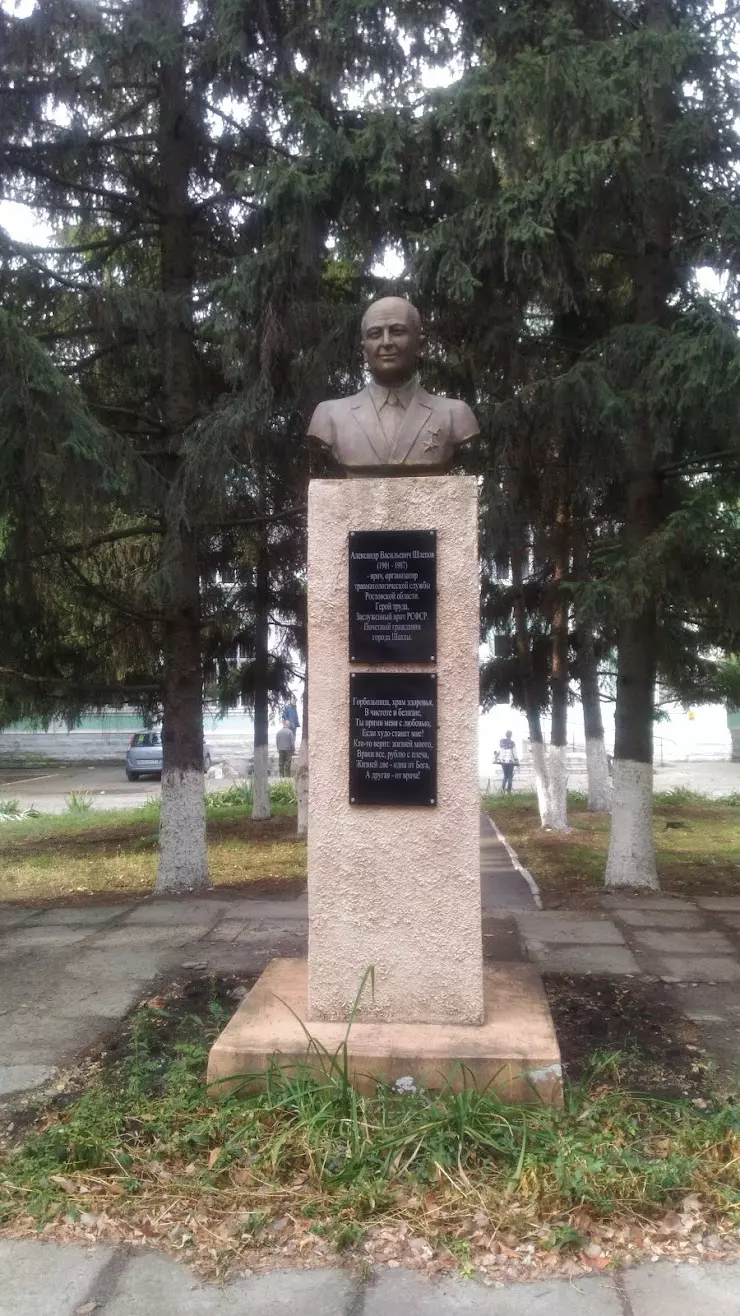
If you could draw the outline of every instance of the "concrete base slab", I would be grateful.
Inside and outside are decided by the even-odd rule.
[[[54,1067],[29,1063],[23,1064],[0,1065],[0,1096],[5,1096],[39,1086],[52,1078],[55,1072]]]
[[[736,1316],[740,1308],[740,1267],[723,1263],[712,1263],[694,1267],[667,1261],[655,1263],[623,1272],[623,1285],[633,1310],[637,1313],[650,1312],[652,1316],[697,1316],[701,1313],[710,1313],[714,1316]]]
[[[627,893],[605,894],[600,897],[600,904],[610,910],[618,910],[624,908],[636,908],[658,910],[691,910],[695,907],[691,902],[677,897],[661,895],[631,895]]]
[[[363,1316],[536,1316],[621,1316],[623,1308],[611,1278],[580,1277],[576,1283],[565,1284],[557,1281],[514,1284],[492,1290],[458,1278],[445,1278],[436,1282],[408,1270],[379,1271],[373,1285],[367,1291],[362,1309]]]
[[[520,930],[527,942],[532,941],[539,943],[595,945],[624,945],[624,937],[617,927],[606,917],[592,917],[566,911],[547,912],[517,913],[516,920]]]
[[[186,901],[164,900],[139,905],[125,920],[128,925],[174,926],[178,928],[187,923],[212,925],[229,909],[225,902],[214,899],[190,899]]]
[[[740,978],[740,965],[735,959],[728,956],[698,955],[674,955],[666,955],[656,956],[651,962],[651,971],[676,982],[718,983],[723,982],[737,982]]]
[[[670,955],[683,955],[690,956],[695,954],[716,955],[732,955],[734,950],[732,943],[721,933],[712,931],[665,931],[658,929],[633,929],[633,938],[639,950],[657,952]]]
[[[97,938],[95,942],[95,949],[105,949],[117,947],[139,947],[144,944],[169,944],[176,947],[201,938],[211,931],[212,923],[194,924],[187,921],[180,925],[121,925]]]
[[[342,1270],[311,1270],[278,1271],[267,1275],[236,1278],[221,1286],[201,1283],[179,1263],[157,1253],[151,1252],[134,1256],[116,1284],[115,1291],[99,1314],[107,1316],[279,1316],[294,1313],[304,1316],[344,1316],[350,1309],[354,1295],[352,1275]]]
[[[33,1240],[4,1240],[0,1252],[0,1316],[73,1316],[77,1308],[84,1303],[97,1278],[114,1254],[111,1248],[99,1247],[94,1250]]]
[[[60,924],[81,927],[96,927],[123,915],[131,908],[131,902],[118,905],[66,906],[52,908],[41,911],[35,921],[37,925],[43,926]]]
[[[641,970],[633,955],[625,946],[607,945],[552,945],[527,939],[528,950],[543,972],[555,973],[610,975],[639,975]]]
[[[506,1100],[531,1103],[538,1100],[559,1105],[562,1100],[560,1052],[551,1015],[538,971],[532,965],[506,964],[484,966],[484,1024],[478,1025],[354,1022],[350,1028],[346,1023],[307,1021],[307,964],[306,960],[273,960],[244,1000],[209,1052],[208,1082],[221,1084],[249,1075],[255,1084],[273,1061],[291,1071],[306,1066],[321,1073],[347,1041],[348,1065],[353,1086],[369,1094],[377,1081],[388,1083],[410,1075],[418,1085],[436,1089],[449,1082],[456,1090],[473,1082],[480,1088],[488,1086]]]
[[[37,910],[11,905],[0,906],[0,928],[11,928],[37,915]]]
[[[615,917],[629,928],[652,928],[664,930],[706,929],[706,920],[699,911],[667,911],[660,909],[633,908],[618,908],[613,911]]]
[[[721,897],[706,897],[697,899],[696,904],[705,909],[715,911],[734,912],[740,914],[740,896],[723,896]]]
[[[39,948],[45,950],[57,947],[62,948],[76,943],[82,940],[90,934],[87,928],[76,928],[61,926],[35,926],[22,927],[13,933],[12,944],[13,949],[26,950]]]

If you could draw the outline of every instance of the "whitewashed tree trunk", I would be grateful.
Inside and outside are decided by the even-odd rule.
[[[211,885],[208,870],[205,817],[204,777],[201,770],[174,769],[163,770],[161,783],[162,805],[160,819],[160,858],[156,889],[159,894],[208,889]]]
[[[183,439],[199,410],[198,367],[192,300],[198,276],[194,242],[195,212],[189,201],[189,178],[197,156],[192,135],[182,129],[191,110],[184,42],[178,38],[183,22],[179,0],[159,3],[157,19],[164,35],[156,80],[157,126],[157,211],[152,217],[158,231],[159,327],[152,368],[161,378],[161,451],[167,454],[166,466],[159,468],[158,482],[170,491],[162,504],[164,531],[160,566],[161,646],[163,665],[162,785],[159,864],[155,890],[160,895],[209,888],[203,767],[203,686],[199,542],[192,503],[184,513],[178,502],[182,495]]]
[[[269,611],[270,599],[269,562],[267,536],[265,531],[260,542],[256,570],[254,722],[253,795],[253,819],[267,819],[271,813],[268,770],[269,756],[268,750],[269,688]]]
[[[600,738],[586,738],[586,756],[588,791],[588,810],[600,812],[610,812],[612,807],[612,786],[608,768],[608,757],[603,732]]]
[[[542,824],[554,830],[568,830],[567,807],[567,749],[566,745],[550,744],[548,754],[547,793],[547,822]]]
[[[605,878],[606,889],[630,887],[652,890],[659,890],[655,858],[652,824],[653,769],[651,764],[627,759],[616,759],[614,766],[612,824]]]
[[[269,793],[268,747],[265,743],[261,745],[255,745],[254,752],[253,783],[253,798],[252,817],[256,819],[270,818],[271,812]]]
[[[532,757],[532,766],[541,824],[544,828],[550,825],[548,820],[550,811],[548,767],[546,757],[545,745],[542,739],[535,740],[530,736],[530,745]]]
[[[570,568],[569,541],[570,529],[569,508],[562,500],[558,506],[556,519],[554,581],[554,596],[552,608],[551,661],[551,735],[548,757],[548,804],[546,825],[555,831],[568,830],[567,808],[567,714],[569,683],[568,657],[569,643],[569,597],[564,585]]]

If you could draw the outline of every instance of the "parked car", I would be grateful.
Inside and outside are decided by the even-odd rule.
[[[135,781],[144,775],[155,775],[161,777],[163,760],[161,730],[142,730],[134,733],[131,737],[125,760],[125,770],[128,781]],[[203,745],[203,754],[204,772],[208,771],[211,765],[211,754],[205,739]]]

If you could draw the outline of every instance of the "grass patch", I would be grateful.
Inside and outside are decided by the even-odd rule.
[[[35,902],[145,894],[154,887],[158,857],[159,800],[153,800],[138,809],[117,811],[73,810],[63,814],[7,821],[0,826],[0,901]],[[270,821],[252,821],[248,804],[221,801],[207,812],[209,862],[214,885],[232,887],[263,882],[285,883],[305,878],[305,844],[295,838],[295,820],[287,803]]]
[[[580,1247],[601,1230],[649,1230],[672,1209],[701,1215],[714,1231],[734,1230],[740,1221],[740,1111],[736,1106],[664,1100],[623,1090],[618,1055],[593,1059],[582,1082],[567,1089],[564,1109],[509,1107],[488,1090],[398,1095],[380,1085],[373,1097],[361,1097],[347,1083],[340,1057],[319,1080],[271,1070],[263,1093],[214,1098],[202,1082],[208,1047],[234,1007],[216,982],[199,1000],[155,998],[134,1013],[123,1038],[67,1108],[44,1108],[0,1161],[0,1220],[8,1233],[69,1228],[149,1239],[221,1270],[269,1242],[290,1240],[300,1256],[320,1240],[336,1249],[352,1247],[377,1230],[391,1227],[427,1240],[465,1269],[498,1238],[511,1250],[531,1239],[542,1253]]]
[[[655,795],[653,825],[658,873],[662,891],[688,897],[740,894],[740,799],[736,796],[714,799],[683,791]],[[572,902],[581,907],[602,890],[611,821],[608,816],[588,812],[583,795],[569,795],[569,833],[542,832],[535,794],[488,797],[484,804],[540,887],[545,906],[552,908]]]

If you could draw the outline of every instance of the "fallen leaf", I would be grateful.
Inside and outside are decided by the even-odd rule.
[[[217,1161],[222,1149],[221,1147],[216,1147],[211,1150],[208,1159],[208,1168],[209,1170],[213,1168]]]
[[[667,1212],[659,1224],[659,1229],[663,1232],[673,1233],[681,1228],[681,1221],[679,1215],[673,1210]]]
[[[49,1176],[49,1182],[58,1186],[68,1193],[75,1193],[79,1191],[77,1183],[69,1178],[62,1175],[53,1174]]]

